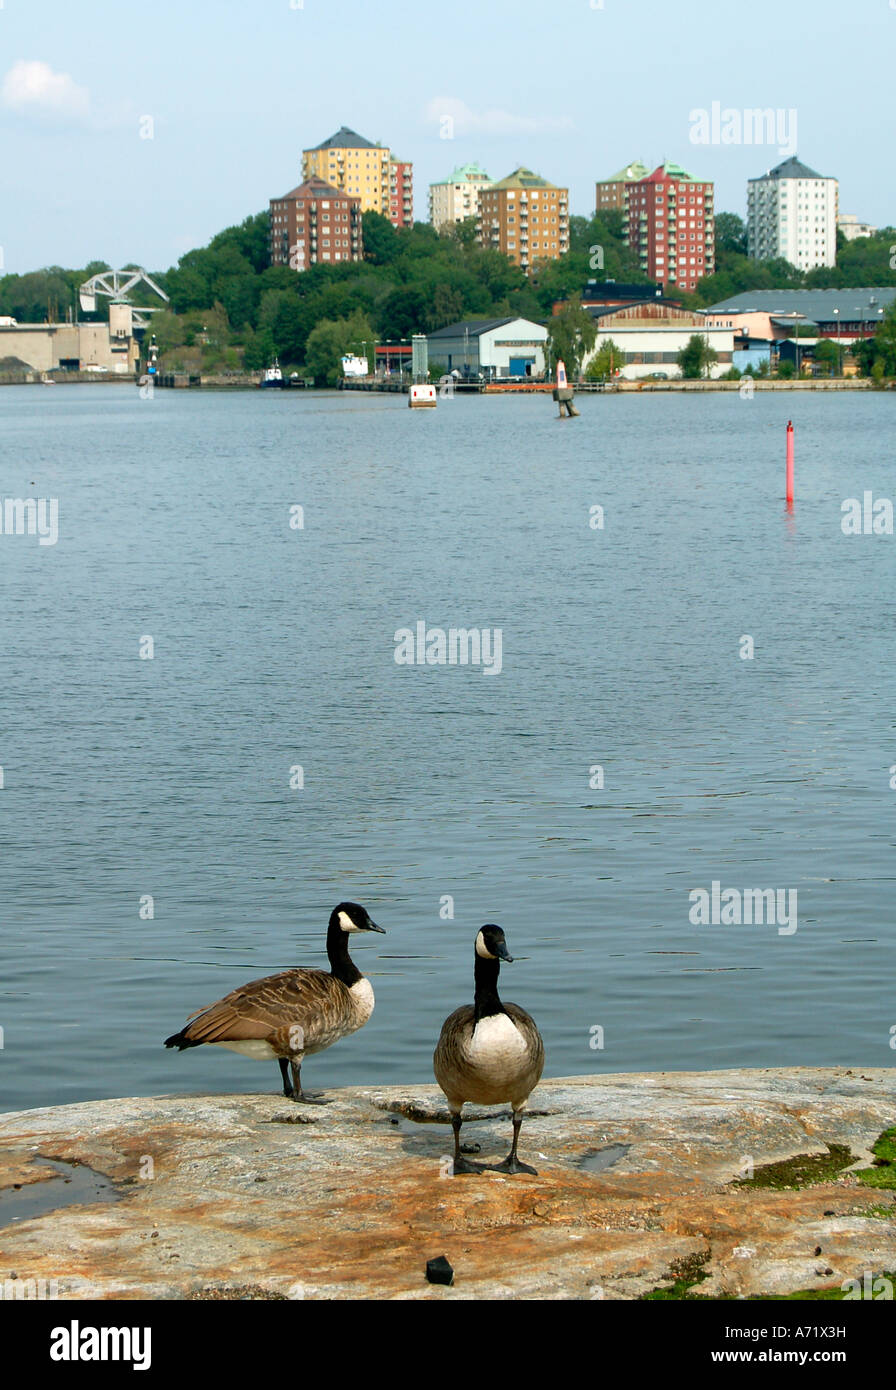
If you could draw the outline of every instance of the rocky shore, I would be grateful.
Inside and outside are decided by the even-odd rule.
[[[161,1097],[92,1102],[0,1115],[0,1281],[8,1298],[14,1280],[32,1281],[63,1299],[110,1298],[633,1299],[659,1290],[705,1297],[740,1297],[839,1288],[845,1280],[896,1271],[896,1196],[878,1138],[896,1122],[896,1072],[890,1069],[804,1069],[578,1076],[543,1082],[532,1096],[519,1150],[539,1176],[451,1176],[451,1133],[443,1098],[434,1086],[353,1087],[328,1093],[328,1105],[304,1108],[272,1094]],[[498,1161],[510,1145],[509,1112],[468,1108],[462,1139],[481,1144],[483,1160]],[[426,1283],[425,1263],[444,1254],[455,1271],[452,1287]]]

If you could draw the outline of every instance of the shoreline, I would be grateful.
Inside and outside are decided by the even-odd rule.
[[[667,1297],[733,1298],[841,1290],[845,1280],[896,1270],[896,1194],[885,1166],[873,1167],[881,1134],[894,1123],[893,1069],[831,1067],[588,1075],[541,1082],[521,1128],[520,1157],[538,1168],[537,1176],[488,1173],[453,1178],[448,1110],[436,1085],[338,1088],[324,1093],[327,1105],[303,1108],[275,1094],[174,1096],[85,1102],[0,1115],[0,1217],[5,1220],[21,1193],[44,1209],[2,1229],[3,1263],[23,1280],[55,1280],[60,1299],[245,1298],[361,1299],[639,1299],[662,1289]],[[486,1163],[504,1156],[511,1138],[507,1107],[466,1107],[461,1141],[479,1143]],[[444,1253],[456,1271],[453,1287],[427,1284],[425,1262]],[[106,1185],[93,1201],[57,1180],[65,1172]],[[866,1173],[884,1177],[869,1188]]]
[[[578,383],[573,390],[576,395],[668,392],[677,393],[728,392],[740,393],[744,381],[753,381],[753,393],[771,391],[830,391],[847,390],[884,391],[896,389],[896,383],[879,385],[869,378],[815,378],[804,380],[766,380],[747,376],[735,381],[721,380],[652,380]],[[126,386],[132,390],[141,387],[142,379],[102,374],[75,373],[45,374],[35,371],[30,373],[0,372],[0,386],[61,384],[68,385]],[[164,373],[154,384],[154,390],[252,391],[260,389],[257,379],[241,375],[226,377],[215,374],[191,376],[185,373]],[[550,383],[483,383],[474,387],[459,386],[455,394],[481,396],[549,394],[553,389]],[[394,383],[373,383],[359,381],[343,383],[335,387],[284,388],[282,394],[337,393],[344,391],[363,391],[376,394],[407,394],[407,386]]]

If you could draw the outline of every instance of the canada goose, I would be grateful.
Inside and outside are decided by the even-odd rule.
[[[501,960],[511,962],[504,931],[494,923],[482,927],[475,940],[475,1003],[459,1008],[445,1020],[434,1055],[434,1074],[449,1103],[455,1140],[454,1174],[492,1171],[535,1174],[537,1170],[517,1160],[517,1147],[524,1106],[541,1076],[544,1063],[544,1044],[532,1017],[515,1003],[502,1003],[496,991]],[[465,1100],[485,1105],[509,1101],[513,1110],[513,1140],[509,1156],[498,1165],[471,1164],[460,1155],[461,1110]]]
[[[339,1039],[360,1029],[370,1018],[375,1004],[372,986],[350,958],[347,938],[354,932],[370,931],[385,934],[361,905],[353,902],[340,902],[330,915],[326,949],[331,967],[330,973],[311,968],[295,968],[250,982],[207,1008],[194,1012],[183,1029],[165,1040],[165,1046],[182,1050],[204,1044],[217,1044],[256,1059],[278,1059],[285,1095],[295,1101],[320,1103],[315,1095],[302,1092],[301,1067],[304,1056],[324,1050]]]

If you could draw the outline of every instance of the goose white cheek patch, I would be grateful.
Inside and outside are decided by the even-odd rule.
[[[481,931],[477,935],[475,946],[476,953],[480,958],[489,959],[497,959],[487,948]]]
[[[344,911],[340,911],[338,917],[339,923],[342,930],[346,932],[357,932],[358,929],[350,917]]]

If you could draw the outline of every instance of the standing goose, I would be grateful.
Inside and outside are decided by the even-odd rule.
[[[483,925],[475,940],[475,1004],[460,1007],[445,1020],[434,1055],[434,1073],[451,1109],[455,1145],[454,1174],[492,1171],[535,1174],[537,1170],[517,1160],[517,1147],[523,1111],[529,1096],[541,1077],[544,1063],[544,1044],[532,1016],[514,1003],[502,1003],[496,991],[501,960],[511,962],[504,931],[495,924]],[[499,1165],[481,1165],[465,1161],[460,1150],[461,1111],[465,1100],[485,1105],[509,1101],[513,1110],[513,1138],[510,1153]]]
[[[347,944],[350,933],[370,931],[384,934],[384,929],[375,924],[361,904],[341,901],[330,915],[326,949],[331,967],[330,973],[311,968],[295,968],[250,982],[206,1008],[195,1012],[181,1031],[167,1038],[164,1045],[182,1050],[205,1044],[217,1044],[256,1059],[278,1059],[285,1095],[298,1102],[320,1103],[314,1095],[302,1092],[301,1066],[305,1056],[324,1050],[339,1039],[360,1029],[369,1020],[375,1004],[372,986],[351,960]]]

